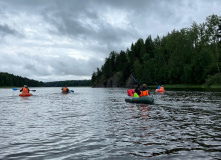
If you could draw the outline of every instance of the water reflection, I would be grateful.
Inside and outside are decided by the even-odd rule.
[[[130,110],[131,110],[135,113],[134,118],[141,118],[146,119],[149,115],[149,113],[151,109],[151,107],[150,107],[146,104],[137,104],[129,106]]]

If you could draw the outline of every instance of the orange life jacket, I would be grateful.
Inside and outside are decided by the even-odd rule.
[[[67,87],[63,87],[63,92],[67,92]]]
[[[145,96],[149,96],[149,91],[147,90],[143,91],[139,91],[142,93],[138,96],[142,97]]]
[[[164,87],[160,87],[160,90],[164,90]]]
[[[28,88],[24,87],[23,88],[22,93],[29,93]]]

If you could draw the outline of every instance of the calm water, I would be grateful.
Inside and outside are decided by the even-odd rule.
[[[113,160],[126,159],[124,160],[145,159],[184,159],[221,159],[221,92],[199,91],[183,91],[179,90],[173,91],[168,91],[162,95],[154,93],[154,90],[150,90],[156,104],[152,105],[125,103],[125,99],[127,88],[72,88],[76,93],[64,94],[60,94],[61,88],[29,88],[38,90],[31,97],[23,98],[18,96],[19,92],[11,89],[0,89],[0,159],[6,160],[17,159],[22,160],[31,159],[64,160],[68,159]]]

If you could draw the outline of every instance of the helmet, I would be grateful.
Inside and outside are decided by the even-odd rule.
[[[27,85],[24,85],[24,87],[27,87]]]

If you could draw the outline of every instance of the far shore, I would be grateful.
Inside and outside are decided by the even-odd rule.
[[[183,89],[221,89],[221,85],[212,85],[208,87],[207,87],[203,85],[193,84],[176,84],[172,85],[170,84],[167,84],[163,85],[165,89],[180,89],[178,88]],[[20,89],[23,87],[7,86],[0,86],[0,88],[15,88]],[[148,88],[153,89],[157,89],[159,85],[148,85]],[[67,86],[70,87],[93,87],[91,86]],[[29,88],[34,88],[36,87],[29,86]],[[106,88],[104,87],[94,87],[97,88]],[[115,88],[119,88],[117,87],[112,87]],[[133,86],[136,87],[136,85]],[[124,88],[126,87],[121,87]],[[42,87],[44,87],[43,85]],[[49,86],[48,88],[50,88]],[[126,88],[128,88],[127,86]]]
[[[168,84],[164,84],[166,85],[162,85],[166,88],[194,88],[192,89],[196,88],[194,89],[205,88],[217,88],[221,89],[221,85],[212,85],[208,87],[202,85],[194,84],[196,85],[192,84],[193,85],[189,84],[173,84],[175,85]],[[151,88],[156,88],[159,86],[157,85],[151,85],[147,87]]]

